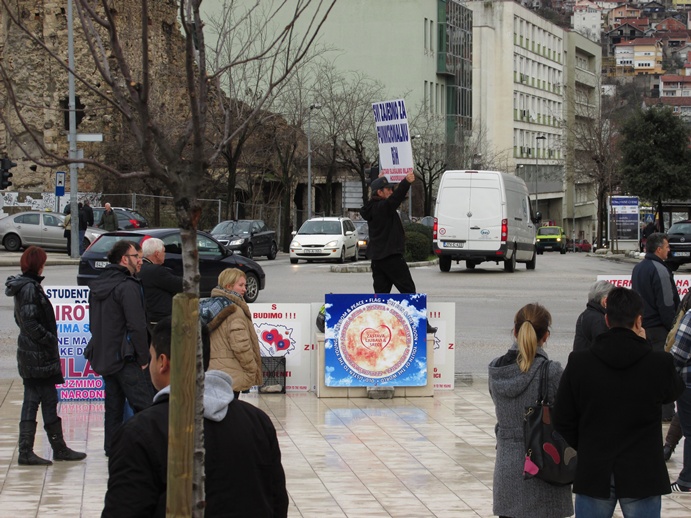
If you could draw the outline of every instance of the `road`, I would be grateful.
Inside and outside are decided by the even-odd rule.
[[[418,291],[426,293],[431,301],[456,303],[456,373],[465,377],[485,376],[489,361],[503,353],[510,346],[513,317],[519,308],[528,302],[539,302],[547,307],[553,318],[551,334],[546,346],[551,358],[565,362],[571,349],[576,318],[585,307],[588,288],[600,274],[630,274],[633,265],[580,254],[565,254],[546,253],[539,257],[536,270],[528,271],[520,264],[514,274],[506,274],[502,268],[491,263],[484,263],[472,271],[454,263],[450,273],[441,273],[437,266],[414,268],[412,272]],[[257,302],[289,302],[302,303],[322,301],[325,293],[370,293],[372,288],[371,273],[331,273],[329,263],[319,263],[291,265],[286,254],[280,254],[275,261],[259,260],[267,275],[266,289],[261,292]],[[15,355],[17,330],[13,317],[13,300],[4,295],[4,289],[0,299],[0,378],[16,377]],[[77,266],[53,266],[46,267],[44,285],[75,285]],[[0,267],[2,278],[18,273],[18,267]]]

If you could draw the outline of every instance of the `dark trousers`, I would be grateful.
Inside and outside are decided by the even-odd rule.
[[[71,255],[71,234],[70,232],[66,238],[67,242],[67,254],[68,256]]]
[[[57,390],[54,384],[50,383],[40,383],[36,384],[24,384],[24,398],[21,413],[21,421],[28,421],[35,422],[37,415],[39,405],[40,403],[44,424],[52,424],[58,420],[57,410],[58,396]]]
[[[394,285],[400,293],[405,294],[416,293],[416,288],[406,261],[401,254],[395,254],[379,260],[372,260],[371,265],[373,281],[374,293],[390,293]]]
[[[683,393],[677,401],[677,407],[684,438],[683,466],[678,478],[677,483],[685,487],[691,487],[691,388],[687,385]]]
[[[652,349],[655,351],[664,351],[668,330],[663,326],[645,327],[647,340],[651,345]],[[662,415],[663,419],[667,420],[671,419],[675,412],[674,403],[662,404]]]
[[[105,395],[104,448],[107,456],[109,455],[113,436],[124,421],[124,415],[125,401],[127,401],[135,413],[149,407],[152,403],[155,391],[149,377],[148,369],[143,369],[135,362],[128,362],[116,373],[103,377],[105,384]]]

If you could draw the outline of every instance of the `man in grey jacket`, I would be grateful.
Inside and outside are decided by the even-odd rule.
[[[106,455],[110,456],[110,448],[113,435],[123,422],[124,405],[126,399],[136,414],[152,404],[154,390],[149,379],[148,366],[150,360],[143,294],[141,284],[135,275],[141,266],[141,257],[131,241],[122,240],[115,243],[108,255],[110,264],[90,286],[90,326],[92,337],[84,353],[95,372],[103,377],[105,386],[105,430],[104,447]]]

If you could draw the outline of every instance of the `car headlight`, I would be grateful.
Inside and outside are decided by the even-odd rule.
[[[229,243],[229,245],[242,245],[245,241],[245,239],[243,238],[236,238],[238,239],[231,240]]]
[[[294,241],[291,242],[290,247],[291,248],[301,247],[300,243],[294,240]]]
[[[338,247],[338,241],[336,240],[334,240],[327,243],[323,246],[327,248]]]
[[[540,238],[536,238],[536,242],[540,242]]]
[[[358,246],[365,246],[367,245],[367,241],[365,240],[359,240],[358,242]]]
[[[561,238],[557,238],[556,241],[559,242],[561,241]]]

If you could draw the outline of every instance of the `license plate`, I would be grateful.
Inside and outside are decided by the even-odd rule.
[[[319,249],[304,249],[303,252],[307,254],[316,254],[321,253],[321,250]]]
[[[691,254],[691,252],[675,252],[672,254],[676,257],[689,257]]]
[[[454,248],[464,248],[465,244],[465,242],[451,242],[447,241],[443,243],[445,247]]]
[[[109,264],[109,262],[107,261],[95,261],[95,268],[101,269],[106,268]]]

